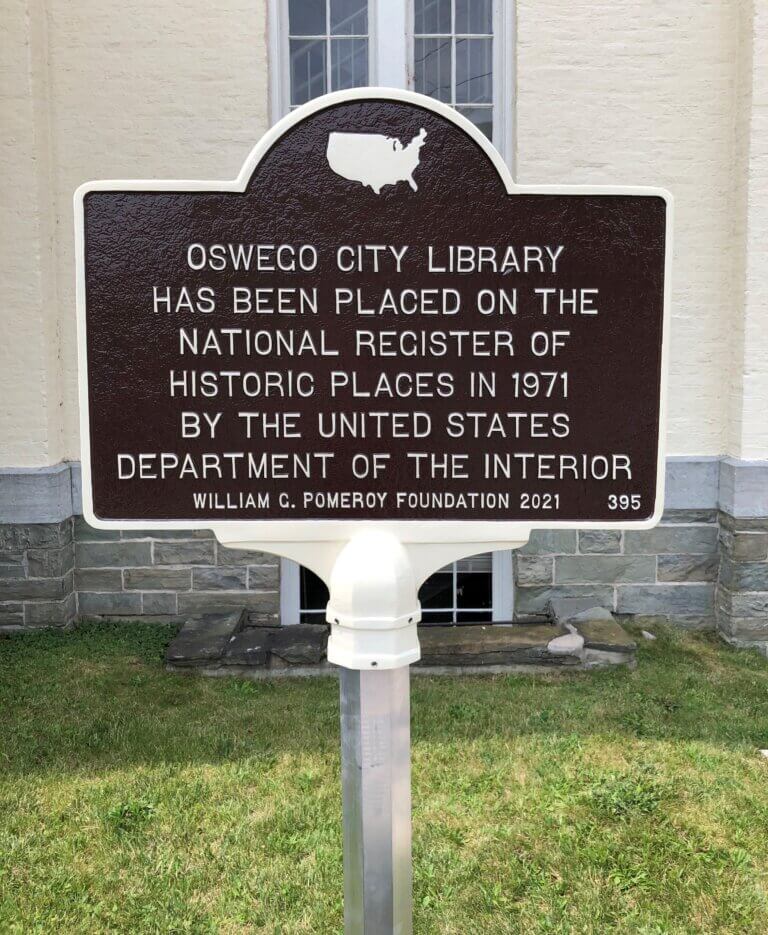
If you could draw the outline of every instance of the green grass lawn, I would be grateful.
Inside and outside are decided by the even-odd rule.
[[[641,644],[638,671],[529,677],[419,678],[413,681],[414,880],[416,933],[764,933],[768,931],[768,762],[758,751],[768,746],[768,661],[753,653],[731,651],[711,638],[662,633],[658,642]],[[96,626],[69,632],[0,639],[0,933],[341,933],[342,895],[337,684],[331,679],[256,683],[165,674],[160,659],[169,631],[145,625]]]

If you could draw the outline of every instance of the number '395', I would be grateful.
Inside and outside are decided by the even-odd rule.
[[[608,498],[608,506],[610,510],[639,510],[641,507],[641,494],[624,494],[620,495],[612,494]]]

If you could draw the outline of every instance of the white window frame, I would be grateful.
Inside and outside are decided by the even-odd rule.
[[[369,0],[368,35],[369,80],[371,85],[412,89],[414,81],[414,15],[413,0]],[[515,85],[514,35],[514,0],[494,0],[493,104],[494,144],[514,173],[514,125],[512,113]],[[288,0],[269,0],[268,17],[270,116],[273,124],[290,111],[290,76]],[[492,552],[492,621],[507,622],[514,618],[514,591],[512,551]],[[283,625],[299,624],[300,620],[300,565],[284,557],[280,562],[280,618]]]
[[[369,0],[368,37],[369,85],[414,89],[414,13],[413,0]],[[513,106],[515,91],[515,0],[493,0],[493,128],[493,142],[514,174],[515,162]],[[270,117],[273,124],[290,111],[290,76],[288,0],[269,0],[268,19]]]

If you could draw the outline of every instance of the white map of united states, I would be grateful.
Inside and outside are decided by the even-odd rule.
[[[378,195],[384,186],[406,181],[414,192],[418,187],[412,175],[420,162],[420,151],[427,135],[426,130],[422,128],[405,147],[399,139],[381,134],[334,132],[329,134],[327,153],[328,164],[336,174],[348,180],[358,182],[369,187]]]

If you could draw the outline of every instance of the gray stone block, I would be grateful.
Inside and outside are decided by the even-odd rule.
[[[170,644],[166,652],[166,661],[173,665],[190,665],[221,660],[235,634],[242,628],[244,614],[242,610],[226,613],[206,613],[193,615],[188,618],[177,635]]]
[[[263,629],[246,628],[235,634],[228,643],[221,661],[225,665],[250,666],[265,666],[268,660],[271,640],[271,630]]]
[[[736,517],[768,517],[768,461],[750,461],[733,458],[723,458],[720,463],[719,503],[722,510]]]
[[[617,612],[629,614],[662,614],[670,616],[687,614],[710,615],[714,612],[714,587],[710,584],[668,584],[651,586],[619,585],[617,591]]]
[[[63,600],[72,590],[72,574],[62,578],[0,578],[0,601],[17,600]]]
[[[717,505],[720,458],[716,456],[706,457],[672,456],[667,458],[665,477],[665,495],[666,505],[672,509],[684,509],[713,508]]]
[[[177,600],[177,594],[165,592],[147,592],[142,595],[142,609],[144,615],[176,615],[178,611]]]
[[[9,564],[0,564],[0,579],[7,578],[11,578],[16,579],[24,577],[26,573],[23,565]]]
[[[577,530],[544,530],[538,529],[532,531],[528,543],[519,550],[519,554],[572,554],[577,552]]]
[[[624,550],[626,554],[660,554],[667,553],[690,554],[704,554],[716,552],[718,531],[716,526],[701,525],[681,526],[660,526],[648,530],[627,530],[624,535]]]
[[[24,562],[24,550],[2,550],[0,553],[0,564],[11,566],[22,566]]]
[[[546,556],[515,554],[515,580],[518,585],[548,585],[552,583],[553,577],[554,558]]]
[[[272,554],[256,550],[238,549],[230,548],[219,544],[218,549],[218,563],[222,565],[266,565],[277,566],[279,562],[279,558]]]
[[[216,557],[216,543],[212,540],[169,540],[154,542],[154,564],[159,565],[214,565]]]
[[[749,618],[760,617],[768,617],[768,591],[762,592],[733,592],[722,586],[718,586],[717,596],[719,617],[723,615],[736,618],[741,617]]]
[[[298,624],[273,629],[269,631],[270,637],[270,653],[275,656],[292,665],[309,664],[316,664],[325,658],[329,631],[329,627],[325,625],[307,624]]]
[[[71,475],[69,465],[64,462],[49,467],[33,468],[0,468],[0,517],[4,523],[43,523],[58,522],[73,515]]]
[[[586,556],[558,556],[555,560],[555,580],[556,584],[586,583],[609,584],[623,582],[633,583],[654,582],[656,574],[656,560],[654,556],[637,555],[633,556],[619,555],[614,556],[602,555],[590,555]]]
[[[118,569],[76,569],[74,575],[74,586],[77,591],[122,591],[122,571]]]
[[[658,578],[659,582],[710,581],[715,581],[718,573],[719,559],[718,554],[708,555],[694,555],[664,554],[658,556]]]
[[[124,586],[126,590],[159,591],[189,591],[191,584],[191,571],[187,569],[176,569],[159,567],[125,569],[123,573]]]
[[[120,530],[107,530],[94,528],[88,524],[82,515],[78,515],[74,517],[74,537],[77,542],[91,542],[114,541],[119,540],[121,536]]]
[[[634,654],[636,647],[635,643],[610,612],[604,609],[586,610],[573,617],[571,623],[584,640],[584,649],[592,649],[601,651]]]
[[[112,542],[76,543],[75,550],[76,564],[78,568],[91,568],[141,566],[151,565],[151,543],[138,541],[132,542]]]
[[[732,560],[739,562],[749,562],[768,561],[768,533],[743,531],[734,532],[723,527],[720,532],[720,540],[723,547]]]
[[[23,626],[24,620],[23,604],[20,602],[5,602],[0,604],[0,628],[5,628],[14,629]]]
[[[70,543],[60,548],[42,549],[31,549],[27,550],[28,573],[30,577],[60,577],[66,574],[74,568],[74,545]]]
[[[192,586],[194,590],[210,591],[215,590],[232,591],[246,588],[247,582],[247,567],[236,567],[218,566],[210,568],[194,568],[192,578]]]
[[[123,540],[142,539],[154,539],[158,540],[167,539],[180,539],[187,540],[191,539],[214,540],[216,536],[209,530],[181,529],[174,530],[160,529],[125,529],[121,531],[120,536]]]
[[[670,509],[664,511],[661,520],[661,524],[713,524],[717,522],[718,513],[717,509],[678,510]]]
[[[236,592],[216,591],[201,591],[181,592],[178,596],[178,606],[180,614],[189,614],[210,613],[245,608],[249,611],[271,614],[279,612],[279,597],[277,593],[250,592],[245,590]]]
[[[578,543],[579,552],[589,554],[593,553],[608,554],[615,554],[621,551],[622,532],[618,530],[584,530],[579,532]]]
[[[247,616],[246,627],[275,627],[281,624],[279,612],[279,600],[276,599],[273,612],[263,612],[249,611]]]
[[[759,532],[768,533],[768,516],[764,517],[736,517],[722,511],[718,515],[718,520],[721,527],[736,532]]]
[[[768,591],[768,563],[735,563],[723,556],[720,565],[720,582],[723,587],[731,591]]]
[[[70,518],[56,523],[0,525],[0,550],[9,550],[14,551],[32,548],[59,548],[72,541],[72,522]]]
[[[515,592],[515,615],[534,614],[542,614],[547,612],[547,608],[550,602],[559,598],[582,598],[591,602],[590,606],[613,608],[613,588],[605,586],[583,585],[565,585],[561,586],[537,587],[518,587]]]
[[[611,611],[604,607],[597,606],[591,594],[585,597],[557,597],[550,600],[546,609],[551,618],[562,625],[572,622],[584,614],[594,615],[599,617],[605,615],[611,615]]]
[[[741,640],[768,640],[768,618],[762,617],[731,617],[720,621],[720,630],[724,635]]]
[[[275,565],[268,566],[264,565],[258,565],[254,566],[248,566],[248,588],[252,590],[276,590],[279,586],[279,566]]]
[[[62,626],[70,624],[75,618],[77,614],[77,607],[76,596],[73,592],[65,600],[52,602],[26,602],[24,608],[24,625],[33,627],[42,626]]]
[[[79,461],[68,462],[70,468],[71,480],[72,511],[74,516],[81,515],[83,511],[82,502],[82,475],[81,466]]]
[[[78,601],[79,612],[81,616],[95,615],[118,616],[133,616],[142,614],[142,603],[141,594],[137,592],[79,592]]]

